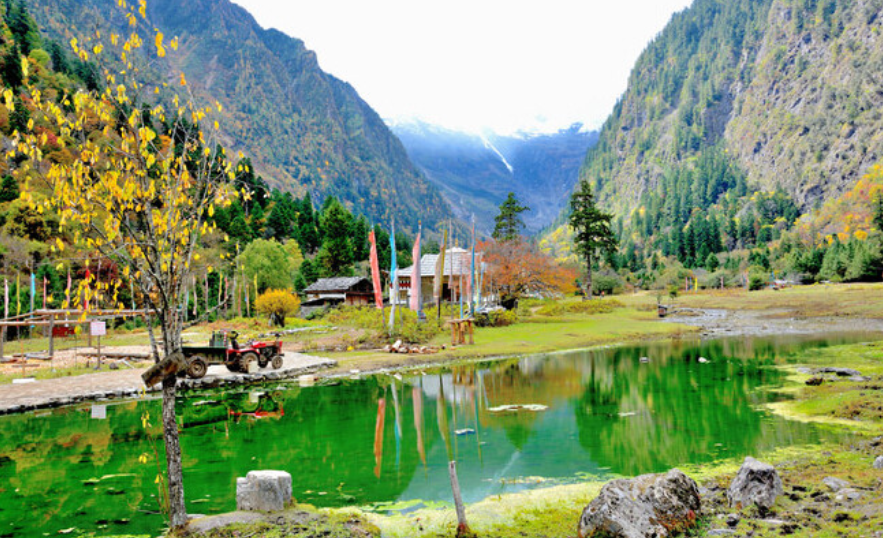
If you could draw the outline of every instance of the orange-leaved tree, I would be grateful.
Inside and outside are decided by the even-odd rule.
[[[129,25],[124,35],[97,32],[85,38],[71,40],[72,50],[83,60],[97,67],[105,89],[94,91],[81,90],[56,100],[45,99],[39,83],[28,75],[29,61],[22,59],[25,80],[21,90],[32,111],[27,129],[13,134],[9,160],[21,163],[15,172],[23,185],[22,197],[39,211],[54,211],[59,215],[61,228],[81,246],[98,250],[122,266],[121,279],[130,280],[140,291],[146,307],[155,312],[162,332],[162,352],[167,358],[180,352],[182,324],[178,311],[183,301],[183,289],[199,258],[197,251],[201,238],[215,230],[211,218],[216,208],[226,206],[238,194],[234,182],[236,173],[215,141],[213,132],[201,128],[215,107],[196,106],[182,72],[173,84],[148,84],[142,80],[147,66],[167,54],[166,47],[177,49],[177,38],[168,42],[157,29],[141,33],[146,21],[146,0],[135,5],[119,0]],[[172,528],[180,528],[187,522],[182,473],[182,460],[175,414],[176,377],[170,374],[162,379],[162,419],[166,456],[169,518]],[[55,143],[66,148],[74,158],[61,161],[46,157],[47,132],[58,133]],[[121,281],[88,292],[115,297]],[[3,93],[6,108],[11,112],[19,101],[10,89]],[[65,244],[59,239],[53,248],[63,250]],[[161,358],[154,340],[155,359]],[[159,96],[163,95],[167,106],[162,106]]]
[[[536,246],[519,238],[506,241],[485,241],[477,247],[483,254],[483,260],[487,265],[485,278],[489,287],[500,299],[504,306],[512,307],[519,298],[526,295],[551,295],[571,293],[575,290],[576,271],[572,268],[558,265],[552,257],[539,251]]]

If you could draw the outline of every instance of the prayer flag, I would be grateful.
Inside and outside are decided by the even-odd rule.
[[[391,305],[391,310],[389,323],[390,333],[394,331],[395,313],[396,305],[398,301],[398,290],[397,267],[394,220],[393,219],[392,228],[392,232],[390,235],[391,261],[390,269],[391,287],[391,295],[390,299]]]
[[[421,299],[420,294],[422,286],[421,275],[420,245],[422,229],[422,225],[420,225],[416,239],[412,251],[413,267],[412,265],[411,284],[410,309],[419,313],[421,309]]]
[[[436,262],[434,278],[434,298],[437,304],[441,304],[443,292],[443,281],[444,275],[445,257],[447,246],[447,241],[448,235],[446,229],[443,238],[443,242],[441,250]]]
[[[9,318],[9,289],[8,280],[4,278],[4,318]]]
[[[369,257],[371,270],[373,287],[375,298],[376,307],[379,309],[383,309],[383,301],[380,274],[379,265],[379,259],[377,249],[375,233],[372,229],[368,234],[368,238],[370,243],[370,253]]]

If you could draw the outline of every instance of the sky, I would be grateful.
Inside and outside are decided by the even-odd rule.
[[[590,128],[599,128],[625,90],[632,66],[649,41],[662,30],[673,14],[691,4],[689,0],[232,0],[247,9],[264,28],[274,28],[299,39],[316,52],[322,69],[351,84],[386,121],[399,122],[417,119],[451,129],[477,133],[488,130],[503,134],[519,132],[553,132],[579,122]]]

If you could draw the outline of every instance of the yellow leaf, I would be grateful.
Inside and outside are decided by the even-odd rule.
[[[156,49],[157,47],[157,53],[160,58],[165,57],[166,53],[165,49],[163,45],[164,34],[161,32],[157,32],[155,39]]]
[[[64,245],[60,238],[56,238],[56,244],[59,251],[63,251],[64,249]]]
[[[186,86],[187,84],[187,82],[184,73],[182,72],[180,76],[180,85],[182,86]]]

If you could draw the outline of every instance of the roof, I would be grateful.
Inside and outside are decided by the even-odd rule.
[[[344,291],[350,290],[352,288],[363,281],[367,281],[367,279],[363,277],[336,277],[332,278],[321,278],[304,290],[306,292],[321,292]]]
[[[453,262],[453,275],[469,274],[471,265],[471,251],[466,250],[458,247],[455,247],[446,251],[444,271],[444,275],[450,275],[452,270],[452,260]],[[421,277],[431,277],[435,275],[435,267],[440,254],[426,254],[421,257],[420,264]],[[412,266],[398,270],[399,277],[410,277],[413,270],[413,264]],[[481,262],[481,253],[476,251],[476,265]]]

